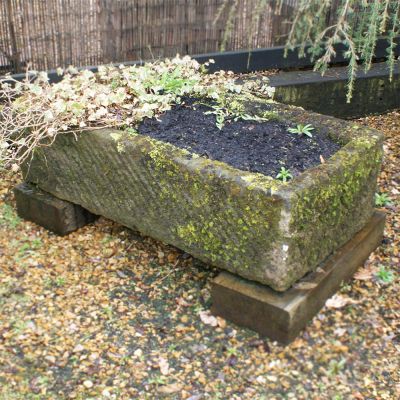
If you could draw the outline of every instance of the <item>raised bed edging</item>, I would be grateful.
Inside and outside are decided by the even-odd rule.
[[[358,72],[352,99],[350,103],[346,102],[348,75],[347,67],[340,67],[330,68],[323,77],[319,72],[309,71],[300,71],[284,72],[270,77],[270,85],[276,87],[275,100],[287,104],[296,105],[322,114],[334,116],[340,118],[357,118],[372,114],[379,114],[400,108],[400,64],[396,62],[392,82],[389,76],[389,69],[386,63],[377,63],[372,65],[371,70],[366,73],[362,71]]]
[[[94,214],[101,215],[182,249],[203,261],[241,276],[268,285],[277,291],[284,291],[349,239],[364,226],[373,213],[373,199],[382,156],[382,135],[376,131],[332,118],[306,112],[298,108],[275,104],[274,108],[285,119],[298,123],[312,123],[316,129],[327,130],[333,137],[347,144],[325,163],[306,171],[287,185],[265,176],[241,171],[222,163],[195,156],[190,158],[189,152],[144,136],[132,136],[117,130],[95,130],[79,135],[78,142],[73,135],[59,135],[53,145],[39,150],[30,164],[24,168],[25,179],[57,197],[80,205]]]
[[[347,80],[347,72],[346,67],[329,68],[323,79],[319,73],[311,71],[302,71],[284,72],[270,78],[272,85],[277,87],[276,100],[286,104],[297,105],[313,111],[342,118],[357,118],[372,114],[384,113],[400,107],[399,80],[399,66],[397,62],[395,73],[392,82],[389,78],[389,71],[386,63],[378,63],[372,64],[372,69],[365,74],[359,71],[352,103],[347,105],[345,97]],[[211,73],[222,69],[240,73],[247,73],[272,69],[313,68],[313,63],[308,53],[308,47],[305,51],[306,57],[298,58],[298,52],[299,48],[289,51],[285,59],[285,46],[279,46],[271,48],[257,49],[211,53],[191,56],[200,63],[204,63],[213,58],[215,62],[208,67]],[[376,45],[374,61],[379,61],[387,56],[387,38],[379,38]],[[340,43],[334,46],[336,54],[332,60],[333,65],[347,62],[343,55],[347,48]],[[54,70],[49,70],[48,75],[50,83],[58,82],[63,78]],[[400,57],[400,37],[395,37],[393,51],[395,58]],[[120,62],[114,65],[142,65],[144,60]],[[87,69],[97,73],[99,66],[85,66],[78,69]],[[26,73],[12,75],[12,79],[21,80],[25,79]]]
[[[208,67],[211,73],[221,70],[229,70],[238,73],[247,73],[272,69],[312,68],[314,64],[310,56],[310,47],[304,49],[305,56],[300,58],[298,55],[299,47],[287,52],[287,57],[284,57],[285,53],[285,46],[275,46],[277,47],[233,51],[217,52],[194,55],[190,56],[195,59],[200,63],[204,63],[212,59],[216,62]],[[387,57],[387,47],[388,43],[386,38],[378,39],[375,47],[374,58],[375,61]],[[345,63],[346,61],[343,55],[347,49],[341,42],[334,45],[335,55],[332,60],[332,64]],[[395,37],[393,51],[395,59],[400,56],[400,37]],[[49,81],[53,83],[60,81],[61,77],[55,70],[48,71]],[[142,59],[135,61],[121,61],[114,64],[116,66],[121,64],[126,65],[141,65],[145,62]],[[97,73],[99,66],[85,66],[78,69],[87,69]],[[12,75],[15,80],[23,80],[27,74],[21,73]]]

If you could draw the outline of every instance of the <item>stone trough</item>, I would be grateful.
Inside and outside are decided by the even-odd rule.
[[[184,250],[202,261],[229,272],[230,279],[237,279],[245,285],[257,285],[282,298],[300,279],[314,271],[365,227],[373,216],[374,195],[382,157],[382,135],[376,131],[348,122],[305,111],[299,108],[275,103],[272,107],[282,120],[298,123],[310,123],[319,131],[325,131],[336,141],[344,145],[339,151],[323,163],[306,171],[288,183],[283,183],[269,177],[236,169],[224,163],[203,158],[169,144],[144,136],[111,129],[94,130],[80,134],[77,139],[71,134],[59,135],[52,146],[39,148],[31,162],[24,167],[24,177],[31,190],[41,191],[72,204],[77,205],[93,214],[103,216]],[[30,201],[24,186],[16,189],[18,210],[22,216],[45,225],[38,209],[33,214],[25,204]],[[285,323],[290,335],[272,333],[228,315],[226,308],[214,304],[215,312],[283,341],[292,340],[294,331],[289,323]],[[262,105],[263,100],[257,99],[248,106],[255,110]],[[321,296],[325,298],[338,288],[339,281]],[[364,250],[365,259],[377,244],[377,240]],[[217,302],[232,301],[223,296],[213,295]],[[271,321],[268,309],[264,317],[266,326]],[[218,281],[216,287],[223,288],[225,283]]]

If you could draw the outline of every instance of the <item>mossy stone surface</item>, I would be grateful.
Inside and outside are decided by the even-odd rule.
[[[267,285],[278,291],[284,291],[348,240],[366,224],[373,211],[373,201],[382,155],[382,134],[347,122],[304,111],[299,108],[274,103],[267,106],[279,114],[279,118],[297,123],[310,123],[318,130],[325,130],[344,147],[324,163],[306,171],[289,183],[285,184],[263,175],[241,171],[221,162],[208,160],[171,145],[140,135],[132,135],[113,129],[94,130],[80,134],[77,139],[71,134],[59,135],[52,146],[39,149],[29,164],[24,167],[25,179],[57,197],[80,205],[94,214],[101,215],[182,249],[203,261],[241,276]],[[254,110],[265,108],[264,100],[255,99],[247,105]]]

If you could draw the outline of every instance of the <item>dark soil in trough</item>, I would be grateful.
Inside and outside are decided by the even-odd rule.
[[[186,99],[184,103],[163,114],[159,119],[146,119],[139,127],[140,133],[190,151],[204,157],[224,162],[236,168],[247,171],[256,172],[275,177],[282,166],[290,170],[291,174],[296,175],[309,168],[320,164],[322,156],[325,160],[339,150],[340,146],[334,142],[325,134],[316,130],[312,131],[313,137],[291,133],[287,131],[289,124],[279,121],[258,122],[250,121],[227,121],[223,129],[219,130],[216,126],[215,115],[205,115],[204,112],[210,110],[207,106],[196,104],[193,99]]]

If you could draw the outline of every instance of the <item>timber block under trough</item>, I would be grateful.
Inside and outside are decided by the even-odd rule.
[[[33,222],[61,236],[66,235],[74,231],[95,220],[96,216],[80,206],[58,198],[40,189],[36,186],[28,183],[21,183],[14,188],[17,210],[18,215],[22,218]]]
[[[262,336],[266,336],[283,344],[287,344],[294,340],[299,333],[335,292],[340,288],[341,283],[349,279],[358,268],[379,245],[382,239],[385,222],[385,213],[376,211],[363,229],[319,266],[315,272],[310,273],[285,292],[277,292],[264,285],[244,279],[228,272],[221,272],[212,282],[211,294],[212,302],[212,313],[222,317],[240,326],[249,328],[257,332]]]

